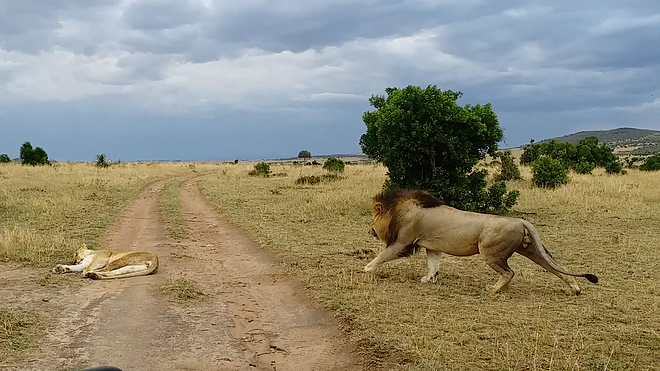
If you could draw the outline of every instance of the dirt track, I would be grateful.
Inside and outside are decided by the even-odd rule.
[[[158,202],[163,182],[155,183],[145,188],[106,235],[102,248],[117,250],[148,250],[159,254],[160,268],[155,275],[108,281],[85,280],[84,285],[74,292],[66,288],[36,285],[30,277],[44,272],[17,269],[0,273],[0,292],[10,303],[28,306],[50,317],[48,335],[42,342],[40,354],[19,364],[0,364],[0,370],[70,370],[103,365],[114,365],[126,371],[205,370],[358,370],[363,368],[358,357],[352,354],[331,316],[310,304],[297,283],[277,273],[276,260],[234,227],[222,220],[202,197],[194,180],[188,180],[181,185],[179,193],[189,238],[179,242],[168,240],[160,223]],[[184,276],[197,282],[206,295],[203,301],[184,304],[169,300],[156,290],[168,279],[175,276]]]

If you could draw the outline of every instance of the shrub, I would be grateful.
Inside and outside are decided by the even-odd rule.
[[[531,164],[533,176],[532,179],[533,184],[538,187],[549,188],[555,188],[558,186],[568,183],[568,169],[558,160],[545,155],[543,155],[536,160]]]
[[[6,154],[1,154],[0,157],[0,163],[10,163],[11,161],[10,157]]]
[[[318,176],[310,175],[312,176],[302,176],[297,179],[295,183],[299,185],[313,185],[317,184],[321,182],[321,178]]]
[[[636,157],[632,157],[627,159],[626,160],[626,167],[631,168],[637,167],[635,165],[636,162],[640,160],[640,158]]]
[[[497,214],[506,212],[514,206],[521,192],[514,190],[507,193],[505,182],[497,182],[488,188],[487,195],[484,201],[485,205],[485,211],[491,213],[497,213]]]
[[[95,165],[98,167],[102,168],[106,168],[110,166],[110,164],[106,161],[106,157],[105,154],[100,154],[96,156],[96,161]]]
[[[500,174],[495,176],[495,181],[501,181],[518,180],[522,179],[520,171],[515,162],[510,150],[506,150],[497,153],[499,154],[496,156],[500,158],[501,165],[501,169]]]
[[[660,169],[660,153],[656,153],[656,154],[646,158],[643,163],[644,164],[640,165],[639,169],[645,171],[659,171]]]
[[[435,86],[422,87],[408,86],[404,88],[387,88],[384,96],[372,95],[369,102],[376,110],[364,113],[363,120],[368,130],[360,139],[361,149],[369,158],[383,163],[389,173],[383,189],[403,188],[424,189],[441,198],[450,206],[465,210],[488,212],[493,209],[492,205],[502,203],[503,199],[490,200],[490,196],[497,196],[497,192],[490,192],[487,186],[487,171],[474,169],[475,165],[488,154],[495,155],[497,151],[497,144],[503,136],[497,117],[490,104],[458,106],[457,102],[463,93],[449,90],[443,91]],[[503,198],[515,201],[515,193],[511,193]],[[501,191],[503,184],[495,188]]]
[[[264,162],[260,162],[253,166],[255,167],[248,174],[251,176],[268,176],[270,173],[270,164]]]
[[[329,182],[338,180],[341,178],[336,174],[325,174],[321,177],[323,181]]]
[[[583,162],[593,163],[597,167],[605,167],[612,162],[618,160],[612,148],[605,143],[600,143],[594,135],[583,139],[576,143],[560,142],[554,139],[541,143],[535,143],[531,140],[529,144],[524,146],[524,151],[521,157],[521,164],[525,165],[532,163],[541,156],[545,155],[562,162],[565,167],[576,169],[577,165]]]
[[[340,159],[332,157],[329,157],[325,162],[323,166],[323,169],[327,170],[327,171],[339,173],[344,171],[345,167],[345,163]]]
[[[336,174],[325,174],[321,176],[312,175],[310,176],[301,176],[296,180],[295,184],[300,185],[314,185],[318,184],[322,182],[330,182],[335,181],[341,178]]]
[[[623,172],[623,167],[621,163],[617,160],[615,160],[605,165],[605,169],[608,174],[622,174]]]
[[[30,165],[34,166],[39,165],[51,165],[46,152],[43,148],[39,147],[33,149],[30,142],[24,142],[20,149],[20,156],[23,165]]]
[[[595,164],[591,162],[586,161],[582,161],[578,163],[573,167],[573,170],[580,174],[591,174],[595,167]]]

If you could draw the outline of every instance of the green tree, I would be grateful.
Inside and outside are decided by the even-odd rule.
[[[248,174],[251,176],[268,176],[271,172],[270,168],[270,164],[264,162],[260,162],[253,166],[255,167]]]
[[[24,142],[21,147],[20,150],[20,159],[22,160],[22,164],[24,165],[33,163],[32,162],[33,155],[33,148],[30,142]]]
[[[11,161],[10,157],[6,154],[1,154],[0,157],[0,163],[10,163]]]
[[[326,170],[331,172],[335,172],[339,173],[344,171],[345,169],[345,163],[340,159],[332,157],[329,157],[325,162],[322,168]]]
[[[578,173],[581,174],[591,174],[594,168],[595,168],[595,164],[593,162],[589,162],[584,160],[575,165],[573,169]]]
[[[24,142],[20,149],[20,156],[23,165],[30,165],[34,166],[39,165],[46,165],[50,164],[47,153],[43,148],[39,147],[33,148],[30,142]]]
[[[369,101],[376,111],[366,112],[362,117],[367,129],[360,139],[361,150],[370,158],[381,162],[388,168],[388,178],[383,189],[404,188],[425,189],[444,199],[447,204],[461,209],[488,212],[497,212],[514,205],[518,192],[501,193],[503,184],[496,184],[487,189],[486,170],[477,171],[472,168],[487,154],[496,155],[497,143],[504,137],[497,118],[490,104],[460,107],[457,102],[463,93],[449,90],[443,91],[434,86],[426,87],[409,86],[405,88],[386,88],[386,95],[372,95]],[[491,199],[500,196],[498,200]]]
[[[553,138],[547,142],[535,143],[532,141],[523,147],[524,151],[521,157],[521,164],[528,165],[532,163],[542,156],[548,156],[561,162],[565,167],[574,169],[578,172],[585,171],[589,168],[585,163],[590,163],[597,167],[610,168],[614,169],[616,166],[611,163],[618,161],[611,147],[605,143],[599,143],[595,136],[590,136],[581,140],[576,144],[565,142],[560,142]]]
[[[310,158],[311,158],[311,152],[307,150],[301,150],[298,155],[298,159],[299,158],[306,160]]]
[[[495,176],[495,181],[501,181],[518,180],[522,179],[519,169],[515,163],[513,156],[510,150],[505,150],[497,153],[497,157],[499,157],[501,165],[500,173]]]
[[[622,163],[617,160],[615,160],[608,163],[604,166],[605,169],[608,174],[625,174]]]
[[[659,171],[660,169],[660,153],[657,153],[653,155],[648,157],[644,160],[643,164],[639,166],[639,169],[645,171]]]
[[[107,161],[106,155],[104,154],[98,154],[96,157],[96,161],[95,165],[98,167],[102,168],[106,168],[110,166],[110,165]]]
[[[535,186],[543,188],[555,188],[561,185],[568,183],[569,180],[568,175],[568,169],[558,160],[546,155],[542,155],[531,164],[533,176],[532,177],[532,181]]]

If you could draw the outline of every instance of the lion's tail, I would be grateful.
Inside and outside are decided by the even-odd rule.
[[[566,275],[578,277],[582,277],[586,278],[589,282],[594,283],[598,283],[598,278],[596,275],[587,273],[583,274],[579,274],[566,271],[555,262],[550,253],[543,244],[539,234],[532,224],[527,221],[523,220],[523,223],[526,230],[532,238],[532,244],[537,250],[542,259],[547,262],[549,266],[558,272]]]

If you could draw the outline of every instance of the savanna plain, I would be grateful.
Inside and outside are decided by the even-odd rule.
[[[196,177],[202,194],[220,214],[281,260],[279,271],[301,282],[307,296],[334,314],[347,341],[373,359],[398,370],[647,370],[660,369],[660,272],[657,261],[660,232],[660,173],[628,169],[626,175],[609,175],[597,168],[592,175],[570,174],[570,183],[552,191],[532,187],[530,168],[521,166],[523,180],[507,182],[507,188],[521,191],[511,216],[526,218],[538,228],[546,246],[560,265],[571,271],[595,273],[601,280],[595,285],[579,278],[582,294],[573,297],[559,279],[520,255],[515,255],[508,261],[516,275],[507,289],[498,295],[485,290],[497,280],[496,274],[477,257],[444,257],[437,282],[423,285],[419,280],[426,272],[425,253],[388,263],[373,273],[363,273],[363,268],[384,247],[370,235],[371,201],[386,179],[386,169],[378,164],[351,164],[337,180],[301,186],[294,181],[301,176],[325,174],[320,166],[271,164],[271,171],[282,176],[261,177],[247,175],[255,163],[222,164],[202,163],[123,163],[104,169],[85,163],[57,163],[53,166],[34,167],[12,164],[0,165],[0,269],[20,267],[34,273],[31,284],[55,286],[63,290],[77,290],[83,280],[78,276],[54,276],[48,270],[56,264],[69,261],[81,242],[98,249],[101,235],[143,186],[160,179],[168,182],[161,193],[160,214],[169,236],[177,239],[186,234],[176,191],[183,179]],[[0,302],[0,365],[40,354],[40,341],[50,319],[33,307]],[[178,285],[194,292],[187,280]],[[486,166],[493,175],[499,167]]]

